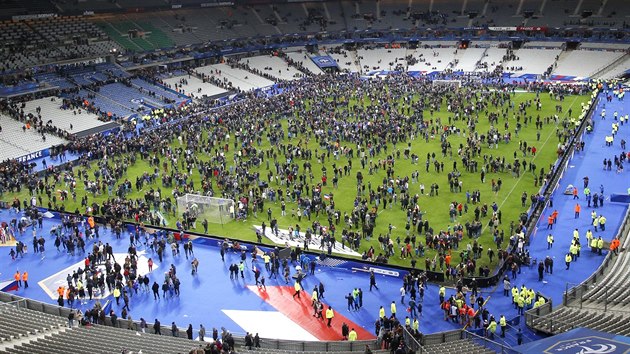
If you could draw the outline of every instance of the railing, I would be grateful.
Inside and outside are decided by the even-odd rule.
[[[463,330],[461,333],[461,339],[469,339],[475,343],[480,345],[493,351],[496,353],[509,354],[515,354],[520,352],[511,349],[511,348],[489,339],[490,338],[483,337],[468,331]]]
[[[408,350],[415,352],[413,353],[423,354],[427,353],[427,352],[420,342],[416,338],[412,333],[410,333],[406,327],[403,327],[403,339],[406,346]]]
[[[376,340],[342,341],[304,341],[272,339],[261,338],[260,344],[262,349],[269,349],[293,351],[307,352],[314,351],[320,352],[339,351],[347,352],[352,351],[361,352],[365,350],[367,344],[372,350],[379,349],[376,344]],[[0,292],[0,312],[3,306],[15,306],[19,308],[23,308],[67,318],[70,312],[76,310],[21,297],[4,292]],[[136,331],[140,331],[140,322],[120,318],[117,321],[116,327]],[[245,342],[243,335],[232,333],[236,346],[244,346]],[[172,332],[170,326],[161,326],[162,335],[170,336]],[[179,337],[186,338],[186,328],[179,328]],[[101,325],[112,326],[111,318],[105,316],[105,322]],[[150,323],[146,333],[153,333],[152,325]]]
[[[27,300],[25,299],[19,299],[17,300],[5,302],[0,302],[0,310],[1,312],[3,307],[12,306],[19,308],[17,309],[23,308],[27,308]]]
[[[525,324],[531,329],[534,323],[534,319],[539,318],[545,316],[549,314],[553,311],[552,302],[548,302],[538,307],[531,309],[525,312]]]
[[[377,349],[376,340],[345,341],[300,341],[292,340],[270,339],[261,339],[261,348],[277,350],[283,350],[305,352],[317,351],[318,352],[331,352],[342,351],[346,352],[351,351],[364,351],[366,346],[369,346],[372,350]],[[234,336],[235,341],[237,345],[244,345],[244,337]]]
[[[422,336],[420,340],[418,340],[405,328],[403,332],[403,336],[407,349],[419,354],[431,354],[432,352],[431,348],[427,348],[428,346],[441,344],[464,339],[468,339],[479,345],[498,353],[512,354],[517,352],[506,346],[468,331],[459,329],[445,332],[431,334]]]
[[[612,252],[608,252],[604,260],[595,272],[588,278],[581,283],[574,286],[569,289],[569,283],[563,295],[563,305],[568,307],[608,312],[608,306],[619,305],[618,301],[609,301],[608,296],[609,290],[617,290],[616,288],[605,284],[597,284],[604,279],[619,256],[614,256]],[[549,302],[539,307],[525,312],[525,317],[526,325],[530,328],[553,334],[559,331],[555,330],[560,326],[565,330],[569,330],[575,328],[574,324],[561,321],[547,316],[552,312],[552,304]],[[622,245],[626,243],[630,233],[630,207],[626,212],[622,226],[619,229],[618,236]],[[586,293],[596,286],[604,289],[604,298],[598,298],[596,303],[591,302]],[[615,312],[627,312],[627,310],[615,308]]]
[[[529,313],[531,314],[526,314],[529,327],[535,330],[543,332],[550,334],[555,334],[568,331],[578,327],[574,323],[570,323],[565,321],[556,319],[552,317],[544,316],[543,315],[539,316],[533,313]]]
[[[567,149],[554,165],[554,172],[549,182],[541,189],[544,197],[548,200],[557,188],[559,182],[568,166],[569,161],[573,156],[575,150],[576,142],[581,140],[586,129],[587,123],[593,115],[600,93],[598,93],[592,101],[589,108],[576,131],[572,136],[569,142],[564,145],[568,147]],[[526,238],[528,239],[534,230],[536,225],[546,206],[546,203],[538,203],[534,208],[530,208],[531,212],[529,215],[527,229]]]
[[[431,334],[423,337],[421,343],[424,346],[428,346],[434,344],[438,344],[457,340],[461,339],[461,334],[462,330],[452,330],[454,331],[449,331]]]
[[[600,266],[585,280],[581,283],[569,289],[569,283],[562,297],[562,304],[568,307],[591,308],[600,311],[606,312],[609,305],[607,285],[597,285],[601,287],[605,286],[605,295],[603,300],[599,299],[593,308],[590,303],[584,303],[590,299],[586,295],[600,280],[605,279],[605,275],[616,259],[612,252],[608,252]],[[549,333],[555,333],[559,331],[555,330],[560,326],[565,330],[569,330],[575,327],[573,324],[557,320],[546,316],[552,312],[552,306],[550,302],[535,309],[530,310],[525,313],[525,321],[528,327]],[[626,212],[623,223],[618,234],[622,245],[626,243],[627,238],[630,233],[630,207]],[[586,116],[577,132],[574,136],[575,139],[583,134],[586,120],[592,115],[593,109],[596,105],[598,97],[591,106],[591,108]],[[567,159],[574,146],[574,140],[570,143],[571,150],[564,154]],[[552,180],[553,185],[558,182]]]
[[[577,307],[581,309],[588,309],[606,312],[611,311],[610,306],[616,306],[613,311],[616,313],[630,313],[630,308],[621,307],[618,305],[627,305],[629,300],[625,298],[619,302],[620,295],[618,291],[624,288],[618,285],[598,285],[594,284],[589,288],[582,284],[580,284],[572,289],[571,290],[571,297],[567,298],[569,302],[567,307]],[[603,297],[598,295],[596,299],[593,299],[589,296],[585,296],[588,292],[594,288],[598,288],[598,291],[603,289]],[[625,269],[620,270],[625,272]],[[567,291],[565,291],[565,297],[566,295]]]
[[[619,256],[614,256],[612,252],[608,252],[605,257],[604,261],[592,275],[581,283],[570,289],[567,289],[563,295],[563,304],[566,306],[584,308],[584,301],[589,299],[584,297],[590,289],[596,286],[602,287],[606,284],[597,284],[600,280],[605,279],[609,267],[611,267]],[[627,238],[630,233],[630,208],[628,208],[622,225],[619,230],[618,236],[621,244],[625,243]],[[594,308],[600,310],[603,303],[605,311],[609,303],[606,295],[603,301],[599,301],[598,306]]]
[[[318,342],[270,339],[262,338],[260,342],[262,349],[266,349],[307,352],[330,352],[341,351],[348,352],[352,351],[360,352],[365,350],[366,345],[373,350],[381,349],[376,340],[344,341],[322,341]],[[407,348],[419,354],[431,354],[424,346],[444,343],[464,339],[473,339],[477,343],[501,353],[516,353],[505,346],[469,332],[462,330],[455,330],[425,335],[418,339],[411,334],[407,329],[403,327],[403,338]],[[15,306],[67,318],[72,309],[25,298],[0,291],[0,311],[3,306]],[[140,330],[139,322],[119,318],[116,326],[122,329]],[[244,336],[232,333],[237,346],[244,346]],[[171,336],[171,326],[162,326],[162,335]],[[179,333],[180,337],[186,337],[185,329],[180,328]],[[112,326],[111,319],[107,316],[104,325]],[[151,325],[147,333],[153,333]]]
[[[597,78],[608,71],[608,70],[612,69],[616,67],[628,59],[629,55],[630,54],[626,52],[624,55],[618,58],[611,63],[597,70],[593,73],[592,73],[587,77],[593,78]]]

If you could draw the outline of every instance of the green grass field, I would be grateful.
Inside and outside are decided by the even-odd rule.
[[[421,137],[411,141],[411,151],[419,156],[418,165],[412,165],[410,160],[404,159],[402,153],[408,143],[400,143],[395,147],[401,151],[401,157],[395,163],[395,176],[411,176],[412,171],[419,170],[419,183],[410,184],[410,195],[420,193],[419,186],[422,182],[428,195],[431,183],[440,184],[439,196],[421,195],[419,204],[434,231],[445,230],[454,224],[449,217],[449,203],[454,201],[466,203],[465,191],[479,190],[481,194],[481,204],[497,203],[502,213],[502,224],[499,228],[504,229],[508,243],[510,221],[516,221],[521,213],[529,208],[529,198],[526,207],[521,207],[521,194],[526,191],[529,196],[539,190],[534,184],[534,175],[530,172],[521,174],[518,179],[509,172],[497,173],[487,173],[485,183],[481,183],[479,173],[466,173],[457,152],[459,144],[466,144],[465,133],[447,137],[453,148],[453,156],[442,157],[439,137],[431,138],[428,143]],[[554,120],[544,126],[537,141],[537,132],[533,123],[523,127],[518,137],[514,136],[515,121],[513,117],[515,110],[509,107],[510,132],[514,135],[509,145],[501,141],[496,149],[483,144],[481,155],[504,156],[507,162],[513,162],[515,150],[519,158],[537,164],[536,176],[541,167],[549,172],[549,166],[556,160],[558,139]],[[389,224],[394,225],[392,240],[405,238],[406,213],[397,204],[390,209],[380,207],[373,239],[362,241],[359,254],[373,245],[378,252],[380,248],[376,236],[387,233]],[[350,212],[357,192],[355,175],[361,168],[360,159],[355,154],[350,175],[340,178],[338,188],[334,189],[331,182],[323,188],[322,194],[333,194],[337,209]],[[209,234],[244,240],[256,240],[252,225],[259,225],[268,218],[265,212],[258,212],[258,219],[252,215],[244,222],[233,221],[224,225],[210,224]],[[562,102],[551,99],[548,94],[541,94],[542,109],[537,112],[533,106],[527,109],[527,115],[546,117],[556,114],[555,106],[561,103],[564,112],[559,114],[562,120],[571,106],[575,117],[580,111],[580,104],[588,100],[588,96],[569,96]],[[265,202],[264,210],[270,207],[278,220],[280,228],[286,229],[297,224],[297,218],[291,219],[291,209],[297,208],[295,203],[287,202],[287,216],[280,216],[280,203]],[[453,166],[453,161],[457,161],[464,190],[460,193],[450,193],[446,176]],[[134,165],[130,166],[125,177],[133,183],[138,175],[154,171],[148,162],[138,159]],[[315,184],[320,181],[323,165],[331,172],[334,158],[320,162],[314,157],[311,161]],[[435,153],[437,160],[444,162],[444,172],[436,173],[432,164],[429,173],[425,172],[426,153]],[[367,170],[362,170],[365,185],[370,181],[373,186],[380,185],[386,174],[382,168],[376,173],[370,176]],[[479,240],[485,251],[489,247],[495,248],[491,234],[487,231],[488,217],[481,220],[485,230]],[[130,198],[142,198],[147,189],[161,187],[163,196],[170,195],[171,189],[162,187],[159,180],[152,186],[144,185],[144,190],[131,192]],[[70,199],[65,202],[65,210],[72,211],[80,207],[79,201],[86,193],[83,189],[83,184],[79,183],[76,203]],[[445,105],[431,116],[428,110],[424,112],[424,120],[439,118],[445,125],[449,116]],[[476,131],[484,135],[490,127],[486,112],[480,112]],[[529,146],[535,146],[538,151],[535,156],[528,155],[525,159],[519,149],[519,141],[526,141]],[[517,93],[511,98],[518,109],[519,103],[535,99],[535,93]],[[503,186],[497,194],[491,191],[490,180],[502,178]],[[467,214],[457,218],[456,222],[463,224],[474,219],[472,204]],[[400,259],[398,250],[389,263],[410,266],[410,259]],[[89,193],[89,203],[107,200],[107,194],[94,197]],[[468,132],[465,121],[452,121],[464,133]],[[354,98],[349,101],[351,105],[361,104],[367,106],[374,104],[367,100],[360,102]],[[201,184],[199,172],[195,171],[193,178],[197,189]],[[28,197],[28,190],[23,190],[18,194],[12,195],[22,200]],[[169,227],[175,227],[176,216],[170,215],[168,219]],[[310,222],[302,217],[301,227],[303,231],[310,226]],[[465,249],[470,240],[465,236],[458,250]],[[258,149],[267,150],[272,148],[264,138],[263,143]],[[505,131],[503,118],[499,118],[498,128],[501,133]],[[486,265],[490,262],[485,254],[477,265]],[[336,234],[339,241],[344,222],[343,217]],[[262,178],[268,174],[263,163],[259,168]],[[313,138],[308,147],[317,152],[317,144]],[[460,252],[454,252],[452,264],[457,264]],[[436,252],[427,249],[426,257],[434,258]],[[227,160],[232,164],[234,151],[230,149]],[[424,259],[417,260],[417,268],[424,268]],[[384,159],[386,154],[382,152],[372,160]],[[342,167],[346,162],[343,156],[336,164]],[[483,158],[478,157],[479,171],[483,165]],[[326,219],[320,215],[320,223],[327,225]],[[285,118],[282,122],[283,129],[287,130],[287,122]],[[209,156],[198,155],[199,159],[207,161]],[[201,222],[197,222],[197,231],[202,232]],[[171,144],[175,147],[180,145],[175,139]],[[424,243],[424,236],[419,236],[418,241]],[[489,112],[496,112],[496,108],[491,107]],[[44,206],[49,201],[44,195]],[[232,133],[230,148],[235,137]],[[289,143],[286,137],[282,143]],[[416,95],[414,100],[422,99]],[[392,153],[391,144],[388,151]],[[92,163],[90,170],[96,165]]]

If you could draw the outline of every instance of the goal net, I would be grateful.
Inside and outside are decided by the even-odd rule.
[[[232,199],[228,199],[211,197],[195,194],[187,194],[177,198],[178,214],[183,217],[186,216],[191,223],[200,222],[206,219],[209,223],[226,224],[234,219],[235,211],[235,204]]]
[[[461,85],[461,80],[433,80],[432,84],[435,86],[445,87],[453,89],[457,89],[462,86]]]

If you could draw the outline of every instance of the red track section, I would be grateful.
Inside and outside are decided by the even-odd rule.
[[[341,327],[343,322],[347,323],[350,328],[354,328],[360,340],[375,339],[375,336],[340,313],[336,311],[332,323],[332,327],[327,327],[327,321],[313,317],[313,310],[311,305],[310,294],[304,291],[301,292],[301,298],[297,297],[293,298],[294,290],[293,286],[273,286],[267,287],[266,291],[258,288],[257,286],[249,285],[248,288],[280,312],[297,324],[320,340],[342,340]],[[324,310],[329,307],[324,301]]]

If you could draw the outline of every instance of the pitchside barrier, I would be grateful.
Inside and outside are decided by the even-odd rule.
[[[539,193],[545,196],[545,203],[543,208],[541,210],[540,205],[532,206],[528,209],[527,213],[530,219],[534,219],[532,227],[527,227],[526,239],[529,239],[529,236],[537,230],[536,226],[544,215],[545,210],[552,205],[552,197],[560,186],[565,173],[569,167],[569,163],[573,160],[575,153],[575,148],[576,142],[583,140],[587,121],[592,115],[599,99],[599,92],[591,102],[588,110],[584,115],[577,132],[571,139],[567,145],[567,149],[563,155],[557,159],[553,166],[554,172],[552,177],[545,185],[540,188]],[[540,213],[536,217],[535,213],[537,208]]]
[[[387,271],[389,276],[400,276],[411,270],[410,268],[392,265],[382,265],[366,261],[342,258],[331,256],[325,256],[329,259],[338,259],[337,266],[344,267],[381,270]],[[316,349],[311,347],[312,343],[308,344],[308,349],[306,342],[266,339],[261,342],[267,347],[277,349],[292,348],[302,348],[298,350],[310,350],[328,351],[332,349],[339,350],[336,343],[324,342]],[[422,346],[432,343],[440,343],[469,337],[460,330],[455,331],[438,333],[424,336],[417,352],[425,352]],[[546,197],[558,188],[559,180],[568,164],[569,153],[565,153],[554,165],[564,167],[556,169],[552,178],[544,187]],[[44,312],[60,315],[66,317],[69,310],[64,308],[31,300],[26,300],[28,308],[37,309]],[[494,276],[486,278],[477,278],[478,285],[482,287],[492,286],[500,280],[506,267],[502,263]],[[538,219],[537,212],[542,212],[541,204],[528,210],[528,225],[527,229],[530,234],[534,226]],[[210,236],[192,232],[186,232],[184,236],[191,235],[209,240],[219,246],[225,238],[216,236]],[[445,282],[444,273],[427,271],[429,280],[435,282]],[[273,246],[252,242],[245,242],[246,247],[257,247],[263,250],[272,250]],[[25,299],[5,293],[0,292],[0,301],[12,301]],[[138,323],[119,319],[119,325],[124,328],[138,328]],[[366,344],[375,346],[375,342],[361,343],[357,341],[354,346],[350,346],[347,350],[363,350]],[[605,261],[601,266],[599,270],[590,277],[588,281],[595,277],[611,261],[608,254]],[[152,226],[155,230],[177,233],[177,230],[167,228]],[[125,223],[128,230],[133,231],[136,225],[132,223]],[[100,223],[107,222],[103,217],[95,216],[96,221]],[[305,253],[313,257],[317,257],[321,254],[307,251]],[[574,142],[579,133],[569,143],[569,148],[573,150]],[[59,218],[62,214],[56,211],[51,211],[54,217]],[[464,284],[469,285],[472,279],[464,277]],[[237,342],[242,343],[242,337],[235,335]],[[391,268],[405,271],[403,272],[390,272]],[[625,228],[627,228],[629,219],[626,215]],[[170,333],[169,328],[164,327],[164,333]],[[586,118],[579,131],[583,132]],[[593,105],[586,116],[592,114]],[[180,330],[180,335],[185,335],[185,331]],[[478,344],[487,345],[483,340]],[[565,294],[565,303],[569,293]],[[48,210],[40,208],[43,212]]]
[[[573,156],[575,147],[575,143],[581,139],[585,131],[587,121],[593,114],[596,103],[600,96],[599,91],[591,102],[589,109],[585,112],[584,116],[576,133],[567,144],[567,150],[555,162],[552,176],[543,187],[541,186],[540,192],[545,198],[545,203],[537,203],[531,206],[527,211],[528,218],[525,229],[526,240],[528,239],[536,229],[536,226],[545,209],[548,207],[550,198],[559,185],[560,181],[569,165],[569,161]],[[504,273],[507,268],[505,264],[499,264],[497,271],[493,276],[486,278],[475,277],[477,284],[481,287],[493,286],[501,280]],[[472,278],[466,277],[463,281],[464,285],[468,285],[472,282]],[[513,251],[516,245],[510,247],[508,243],[506,250],[509,252]],[[442,279],[444,278],[442,273]]]

